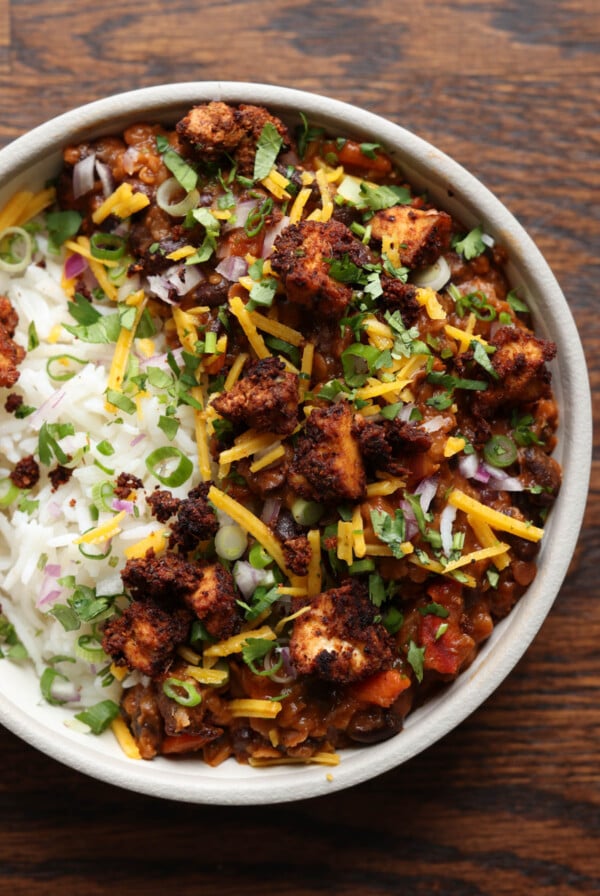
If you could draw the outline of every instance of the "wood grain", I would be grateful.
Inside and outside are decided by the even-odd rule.
[[[596,450],[586,521],[572,568],[553,609],[526,656],[490,700],[449,736],[403,767],[349,791],[280,807],[229,808],[181,805],[125,792],[83,777],[31,749],[5,730],[0,731],[0,893],[22,896],[175,891],[179,894],[315,894],[490,896],[576,896],[600,892],[600,586],[600,464]],[[595,0],[459,0],[365,1],[356,9],[344,0],[253,0],[246,2],[114,2],[14,0],[0,4],[0,146],[55,114],[109,93],[163,82],[211,79],[265,81],[308,89],[362,105],[408,127],[462,162],[501,198],[531,232],[566,293],[584,343],[594,395],[600,386],[600,334],[598,302],[600,227],[600,17]]]

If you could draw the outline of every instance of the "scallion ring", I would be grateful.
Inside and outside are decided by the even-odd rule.
[[[177,487],[183,484],[191,475],[193,471],[193,465],[190,459],[183,454],[181,450],[173,446],[164,446],[157,449],[147,456],[145,461],[147,469],[160,483],[169,487]],[[176,466],[169,474],[164,472],[173,460],[179,461]]]
[[[114,488],[112,484],[109,480],[104,480],[101,482],[92,485],[91,494],[94,504],[98,510],[110,511],[114,510],[109,502],[114,498]]]
[[[28,232],[20,227],[12,226],[7,228],[0,233],[0,269],[10,274],[16,274],[21,273],[27,268],[31,261],[33,253],[33,242]]]
[[[163,682],[163,691],[166,696],[183,706],[190,707],[198,705],[201,701],[202,697],[195,686],[192,682],[182,680],[174,677],[170,677]],[[182,690],[186,693],[184,695],[180,694]]]
[[[494,435],[488,440],[483,449],[484,459],[491,465],[500,468],[508,467],[517,459],[517,449],[515,443],[508,436],[502,435]]]
[[[0,480],[0,508],[7,508],[14,502],[19,495],[21,490],[15,485],[9,477],[6,477]]]
[[[90,250],[92,257],[101,260],[116,261],[123,257],[125,253],[126,245],[125,239],[117,234],[105,233],[97,230],[92,236],[90,240]]]
[[[102,662],[106,659],[106,655],[95,635],[86,634],[88,635],[82,635],[77,639],[74,650],[76,655],[87,662],[94,663]]]
[[[161,210],[174,217],[183,217],[191,210],[197,207],[199,199],[199,193],[197,189],[192,189],[181,199],[174,201],[174,197],[182,194],[182,188],[175,177],[171,177],[161,183],[156,192],[156,203]]]
[[[69,701],[61,699],[57,697],[53,696],[53,685],[57,679],[64,682],[69,682],[69,678],[53,668],[50,667],[45,669],[40,678],[40,687],[42,695],[47,702],[52,705],[61,705]]]
[[[83,543],[78,543],[78,548],[80,552],[86,559],[97,560],[102,560],[107,558],[110,554],[112,550],[112,546],[109,540],[107,544],[107,550],[100,552],[94,552],[94,547]]]
[[[75,363],[84,366],[89,362],[68,354],[63,354],[49,359],[46,364],[46,370],[48,377],[52,380],[61,382],[69,380],[78,372],[70,367],[70,363]],[[62,372],[55,367],[63,368]]]

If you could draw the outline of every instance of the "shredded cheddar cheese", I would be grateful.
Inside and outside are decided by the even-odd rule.
[[[493,509],[470,497],[455,487],[448,497],[448,503],[470,515],[474,518],[480,518],[492,528],[512,534],[533,542],[539,542],[543,536],[543,530],[529,523],[514,518]]]
[[[125,548],[124,553],[127,559],[144,558],[151,549],[157,557],[165,551],[168,543],[168,530],[164,529],[158,529],[151,533],[143,539]]]
[[[92,213],[92,219],[95,224],[100,224],[110,215],[114,215],[122,219],[124,219],[141,210],[150,204],[150,200],[144,193],[138,192],[134,193],[131,184],[124,182]]]
[[[322,585],[321,556],[321,534],[319,529],[310,529],[307,536],[311,553],[307,578],[307,592],[309,597],[313,597],[320,593]]]
[[[249,313],[240,297],[234,296],[229,301],[230,309],[238,321],[256,355],[260,359],[270,357],[270,353],[263,339],[252,320]]]
[[[246,644],[249,637],[270,640],[276,640],[276,634],[270,626],[265,626],[248,632],[243,632],[221,641],[210,645],[204,649],[204,656],[211,657],[224,657],[236,653],[240,653]]]

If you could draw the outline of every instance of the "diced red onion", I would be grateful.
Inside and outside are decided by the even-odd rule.
[[[232,211],[233,213],[231,218],[222,225],[222,232],[225,233],[236,228],[243,228],[245,225],[250,214],[257,205],[257,200],[248,200],[240,203]]]
[[[52,578],[56,578],[60,577],[62,570],[61,566],[58,564],[46,564],[44,571],[46,575]]]
[[[61,589],[52,589],[41,597],[36,603],[36,607],[39,609],[43,608],[48,607],[54,604],[61,594]]]
[[[114,498],[111,503],[111,508],[114,510],[119,512],[124,511],[129,514],[132,514],[134,510],[134,503],[128,500],[116,498]]]
[[[488,474],[487,486],[493,490],[504,491],[520,492],[524,490],[523,484],[517,477],[511,476],[500,469],[484,463],[482,466],[483,470]]]
[[[245,276],[248,270],[248,265],[244,258],[238,256],[230,255],[220,262],[214,270],[223,277],[232,282],[237,281],[240,277]]]
[[[103,194],[106,199],[113,191],[114,187],[114,181],[110,167],[106,164],[101,162],[96,159],[96,163],[95,166],[97,175],[102,185]]]
[[[56,520],[60,518],[62,514],[62,508],[60,504],[55,501],[48,502],[47,509],[50,517],[54,520]]]
[[[289,647],[286,646],[272,649],[265,657],[264,663],[264,667],[267,671],[273,668],[282,660],[282,664],[278,671],[271,673],[270,678],[275,682],[282,684],[288,684],[293,682],[297,676],[297,674],[291,663]]]
[[[272,572],[265,570],[255,569],[248,561],[238,560],[235,564],[232,572],[235,583],[245,599],[250,598],[258,586],[272,579]]]
[[[275,240],[279,234],[289,226],[290,221],[289,216],[283,216],[280,221],[267,231],[264,238],[263,246],[261,255],[264,259],[270,255]]]
[[[440,532],[442,544],[442,548],[445,555],[448,557],[452,549],[453,535],[452,529],[456,516],[457,509],[453,506],[448,504],[441,513],[440,518]]]
[[[418,532],[418,523],[412,507],[407,500],[402,500],[400,504],[404,517],[406,527],[405,536],[407,540],[411,540]]]
[[[480,463],[479,458],[476,452],[471,453],[473,454],[466,455],[464,454],[459,457],[458,462],[458,468],[460,473],[467,479],[473,478],[476,474]]]
[[[88,266],[88,262],[86,258],[78,253],[74,253],[66,259],[64,267],[64,274],[66,279],[72,279],[77,277],[85,271]]]
[[[438,480],[437,476],[431,476],[423,479],[417,486],[414,493],[420,496],[420,502],[424,513],[428,513],[431,503],[437,492]]]
[[[140,433],[133,438],[130,443],[130,447],[134,447],[147,437],[145,433]]]
[[[420,428],[429,433],[439,431],[446,423],[446,418],[440,415],[436,415],[420,423]]]
[[[277,520],[281,507],[281,499],[279,498],[270,497],[266,499],[261,516],[261,520],[268,525],[272,524]]]
[[[473,477],[477,481],[483,484],[487,484],[490,478],[489,472],[485,464],[480,463],[476,472]]]
[[[159,275],[149,275],[147,278],[149,290],[158,298],[170,305],[176,305],[174,294],[177,294],[173,286],[165,276]]]
[[[78,161],[74,166],[72,181],[74,198],[77,199],[89,192],[93,190],[95,179],[94,173],[95,157],[95,152]]]

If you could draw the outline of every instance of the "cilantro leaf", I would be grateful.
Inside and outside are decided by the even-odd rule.
[[[360,192],[362,203],[368,208],[373,211],[383,210],[398,205],[408,205],[412,200],[410,191],[407,187],[391,185],[374,186],[362,181],[360,187]]]
[[[394,557],[398,559],[402,559],[404,555],[401,545],[406,539],[406,528],[404,515],[401,509],[397,508],[393,519],[387,512],[378,510],[371,509],[370,512],[371,521],[375,535],[383,542],[389,546]]]
[[[268,176],[283,144],[283,139],[274,125],[270,122],[266,122],[257,141],[257,149],[255,158],[253,175],[255,180],[261,180]]]
[[[163,154],[163,161],[165,165],[175,178],[181,187],[188,193],[196,187],[198,179],[198,174],[187,161],[182,158],[176,151],[170,148]]]
[[[478,226],[466,234],[462,239],[456,238],[452,239],[452,247],[467,260],[471,260],[482,254],[486,250],[486,245],[482,239],[482,227]]]
[[[497,373],[492,364],[484,346],[477,340],[472,340],[469,347],[472,349],[475,362],[479,364],[492,378],[497,380],[499,378]]]
[[[262,638],[248,638],[244,644],[242,651],[242,657],[244,661],[250,668],[254,674],[261,675],[267,674],[264,669],[262,670],[257,669],[255,665],[256,661],[264,658],[274,648],[274,641]]]
[[[419,647],[411,640],[409,644],[407,655],[407,660],[411,666],[419,683],[423,681],[424,661],[425,647]]]
[[[57,254],[60,248],[66,240],[77,234],[82,222],[82,215],[78,212],[73,210],[51,212],[47,213],[45,219],[49,240],[48,249],[53,254]]]

